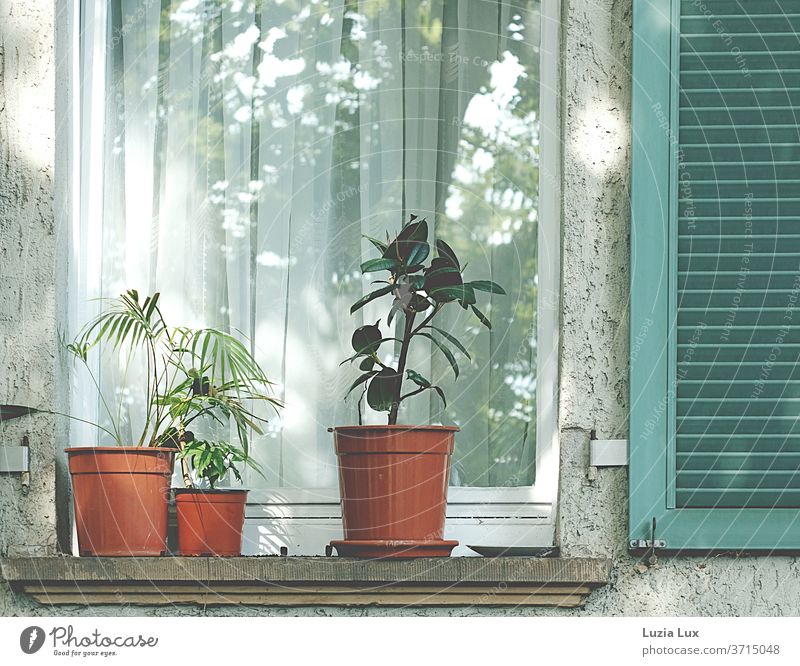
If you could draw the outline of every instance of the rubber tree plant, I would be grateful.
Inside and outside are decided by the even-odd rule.
[[[441,239],[435,241],[436,256],[431,257],[427,221],[414,214],[394,240],[384,242],[365,236],[381,255],[363,262],[360,267],[363,274],[387,272],[386,278],[372,282],[380,286],[354,303],[350,309],[351,315],[378,298],[392,299],[386,322],[391,326],[397,317],[402,322],[400,337],[384,337],[378,322],[356,328],[351,341],[354,354],[342,363],[359,361],[361,373],[349,388],[346,397],[360,387],[359,422],[361,422],[361,404],[364,397],[371,409],[388,413],[388,425],[396,425],[400,406],[403,401],[427,391],[435,391],[446,407],[446,398],[443,390],[417,371],[407,366],[409,350],[415,339],[426,338],[445,357],[456,378],[459,374],[456,352],[470,359],[467,348],[452,334],[432,323],[445,307],[456,305],[471,311],[482,325],[491,330],[491,322],[477,306],[477,291],[505,295],[504,288],[489,280],[463,281],[463,267],[453,249]],[[385,343],[400,344],[396,362],[384,363],[378,354]]]

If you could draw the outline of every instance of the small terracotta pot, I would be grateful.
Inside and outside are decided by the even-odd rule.
[[[66,449],[72,484],[79,551],[80,555],[99,556],[158,556],[167,553],[168,502],[175,451],[160,448],[132,447],[77,447]]]
[[[242,533],[244,524],[247,490],[208,490],[183,488],[175,490],[176,504],[179,554],[185,556],[239,556],[241,552]]]
[[[399,557],[448,556],[459,542],[443,540],[450,464],[457,427],[388,425],[339,427],[334,429],[334,440],[339,463],[339,478],[345,540],[331,542],[340,555],[360,557]]]

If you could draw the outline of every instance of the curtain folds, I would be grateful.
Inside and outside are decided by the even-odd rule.
[[[73,328],[96,307],[88,298],[114,296],[129,288],[162,293],[164,312],[173,324],[216,326],[247,337],[287,408],[253,444],[267,478],[250,475],[249,487],[335,487],[337,471],[328,426],[357,423],[356,405],[341,399],[358,369],[338,365],[349,354],[353,328],[387,318],[385,304],[371,303],[353,318],[348,307],[371,287],[358,268],[374,251],[362,237],[395,234],[411,212],[428,218],[432,238],[444,238],[467,264],[466,278],[489,278],[506,287],[508,297],[484,295],[483,306],[495,326],[491,333],[456,305],[437,324],[461,338],[473,359],[460,358],[461,376],[455,381],[449,364],[430,346],[416,346],[409,365],[445,388],[449,405],[444,409],[435,393],[410,403],[400,421],[455,423],[461,427],[451,482],[471,486],[521,486],[533,484],[535,472],[539,52],[539,2],[528,0],[318,0],[86,0],[83,15],[81,213],[74,235],[71,318]],[[135,430],[139,412],[136,371],[114,358],[100,360],[100,382],[126,426]],[[74,381],[73,408],[90,417],[100,413],[89,381],[78,373]],[[75,428],[72,437],[89,444],[90,431]],[[367,422],[384,422],[385,414],[367,413]]]

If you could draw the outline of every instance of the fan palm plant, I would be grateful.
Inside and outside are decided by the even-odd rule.
[[[193,489],[192,469],[213,488],[229,470],[240,479],[239,463],[258,469],[249,454],[252,434],[262,434],[265,418],[256,413],[259,403],[277,410],[283,405],[270,394],[271,383],[249,350],[234,335],[212,328],[169,327],[159,306],[159,293],[141,298],[137,290],[130,290],[108,301],[98,316],[88,322],[66,348],[77,362],[84,364],[98,391],[107,422],[95,423],[82,418],[45,409],[11,405],[0,405],[0,421],[38,412],[60,415],[95,426],[113,439],[115,447],[87,447],[67,448],[72,484],[79,552],[94,555],[158,555],[167,551],[167,501],[175,451],[181,460],[184,484]],[[93,352],[114,353],[124,359],[125,373],[132,364],[141,363],[144,369],[143,390],[144,417],[141,429],[131,440],[124,439],[120,413],[113,411],[88,360]],[[223,427],[234,425],[238,443],[196,439],[191,428],[205,421]],[[234,491],[242,508],[246,490]]]
[[[99,390],[99,385],[89,362],[90,354],[95,347],[125,353],[129,364],[135,357],[145,365],[144,400],[144,420],[136,442],[137,447],[163,447],[180,449],[184,470],[184,481],[191,486],[188,462],[194,461],[195,467],[207,471],[207,460],[213,460],[214,470],[229,469],[234,460],[254,466],[250,458],[250,433],[263,434],[262,427],[266,420],[255,413],[255,404],[264,403],[276,410],[283,405],[270,394],[271,383],[249,350],[231,334],[212,328],[169,327],[159,306],[160,293],[141,298],[136,290],[129,290],[110,302],[101,313],[83,327],[74,341],[66,346],[77,361],[84,364]],[[214,447],[212,442],[203,441],[203,456],[197,455],[201,442],[195,442],[190,426],[205,419],[223,425],[234,423],[240,448],[223,442]],[[124,446],[119,419],[101,392],[101,403],[109,419],[109,428],[94,424],[113,437],[117,445]]]

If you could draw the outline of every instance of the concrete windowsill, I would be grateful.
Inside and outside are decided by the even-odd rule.
[[[0,559],[0,576],[16,591],[25,593],[44,605],[104,605],[113,604],[162,605],[171,604],[295,606],[325,605],[348,606],[372,605],[393,606],[553,606],[572,607],[582,605],[592,589],[607,584],[611,564],[607,559],[506,557],[488,558],[433,558],[382,560],[362,560],[334,557],[144,558],[82,558],[62,556]]]

